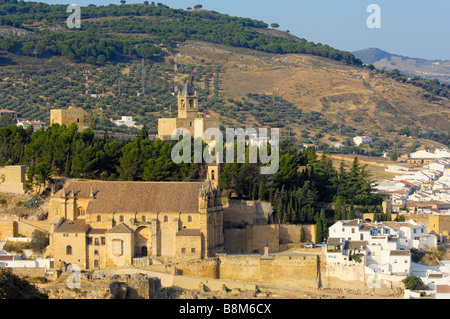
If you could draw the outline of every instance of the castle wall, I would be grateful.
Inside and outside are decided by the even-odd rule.
[[[319,256],[315,255],[305,256],[286,256],[276,255],[269,258],[265,258],[260,255],[229,255],[219,254],[219,279],[233,280],[278,285],[288,287],[318,288],[319,282]]]
[[[224,201],[223,214],[225,223],[236,224],[248,224],[252,225],[255,223],[256,201],[237,200],[233,200],[229,199]]]
[[[424,224],[428,233],[433,231],[439,235],[441,234],[445,236],[449,236],[450,228],[450,215],[438,215],[416,214],[409,214],[406,216],[406,220],[411,219],[415,220],[419,224]]]
[[[257,289],[257,285],[252,283],[231,281],[231,280],[201,278],[192,276],[173,276],[173,286],[178,287],[185,289],[193,289],[195,290],[200,289],[214,291],[222,291],[224,286],[231,290],[235,289],[241,291],[254,291]]]
[[[300,243],[300,239],[301,229],[303,227],[305,238],[305,242],[315,241],[315,237],[316,231],[315,224],[309,225],[294,225],[280,224],[279,233],[280,244],[290,243],[294,243],[296,244]]]
[[[305,234],[305,241],[313,241],[315,238],[315,225],[299,225],[270,224],[268,225],[247,225],[246,227],[226,228],[224,229],[225,245],[225,251],[231,253],[252,253],[256,251],[263,252],[267,243],[270,252],[278,252],[289,246],[285,244],[299,244],[301,228],[303,226]],[[233,215],[235,221],[242,221],[239,217],[238,213]]]
[[[172,133],[177,127],[177,119],[175,118],[161,118],[159,119],[158,120],[158,137],[161,139],[166,140],[170,140],[170,137]]]
[[[360,289],[365,289],[365,284],[364,263],[327,263],[324,269],[324,273],[323,280],[322,284],[327,288]]]
[[[0,168],[0,192],[3,193],[21,194],[25,194],[24,184],[26,177],[26,166],[17,165],[13,166],[6,166]]]
[[[69,107],[68,109],[54,109],[50,110],[50,125],[57,123],[61,125],[69,126],[74,123],[76,123],[77,127],[80,132],[84,130],[84,116],[85,112],[80,108]]]
[[[18,223],[15,221],[3,221],[1,222],[0,223],[0,241],[4,241],[9,237],[16,237],[18,233]]]
[[[247,247],[247,228],[240,229],[236,228],[231,229],[224,229],[224,248],[226,252],[235,253],[246,253],[250,250]]]
[[[49,232],[49,224],[46,220],[40,221],[34,221],[30,220],[24,221],[22,220],[17,222],[18,232],[21,235],[27,237],[33,237],[33,233],[36,229],[37,230],[44,232]]]

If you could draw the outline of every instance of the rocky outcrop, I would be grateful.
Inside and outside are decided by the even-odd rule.
[[[161,287],[161,283],[159,278],[154,278],[143,274],[109,275],[93,275],[86,273],[82,273],[80,280],[79,285],[67,285],[70,274],[63,274],[54,282],[38,285],[41,291],[45,292],[50,299],[156,299],[160,297]]]
[[[14,27],[8,26],[1,26],[0,29],[0,36],[8,37],[9,36],[30,36],[35,34],[31,31]]]

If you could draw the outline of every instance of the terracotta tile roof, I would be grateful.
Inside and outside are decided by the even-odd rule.
[[[403,222],[402,221],[401,226],[409,228],[421,228],[421,226],[419,225],[415,225],[411,224],[408,222]]]
[[[107,230],[108,229],[102,229],[97,228],[93,229],[90,229],[88,232],[88,234],[92,235],[101,234],[105,234]]]
[[[365,248],[368,242],[366,241],[349,241],[348,249],[352,250],[354,249],[358,249]]]
[[[198,212],[198,199],[199,193],[202,187],[202,182],[142,182],[88,181],[71,181],[61,190],[53,196],[60,196],[64,190],[68,194],[71,190],[75,196],[79,198],[89,198],[92,190],[95,198],[91,200],[86,210],[87,213],[141,212]]]
[[[176,233],[176,236],[201,236],[201,230],[199,229],[182,229]]]
[[[343,225],[344,226],[358,226],[360,223],[360,221],[355,219],[355,220],[346,221]]]
[[[106,233],[133,233],[134,231],[130,228],[129,227],[122,223],[106,231]]]
[[[394,221],[383,221],[381,224],[393,229],[397,229],[401,226],[400,225],[398,222]]]
[[[328,238],[327,244],[331,245],[335,245],[342,244],[343,240],[343,238]]]
[[[408,250],[391,250],[390,252],[390,256],[408,256],[410,255],[410,251]]]
[[[439,293],[450,293],[450,285],[436,285],[436,292]]]
[[[368,225],[364,225],[358,230],[361,231],[370,231],[372,228],[372,226]]]
[[[14,256],[12,255],[0,255],[0,261],[5,261],[14,260]]]
[[[84,222],[86,221],[81,219],[77,219],[73,221],[69,220],[64,220],[55,230],[55,232],[79,233],[84,232],[82,233],[86,233],[89,231],[90,227],[89,225]]]

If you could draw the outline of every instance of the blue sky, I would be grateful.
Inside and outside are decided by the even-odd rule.
[[[155,3],[161,2],[172,8],[185,9],[201,3],[204,9],[213,10],[234,16],[247,17],[263,21],[269,24],[275,22],[280,25],[280,30],[288,30],[294,35],[318,43],[327,44],[341,50],[352,51],[374,47],[393,53],[418,58],[450,60],[450,0],[275,0],[160,0]],[[370,4],[378,4],[381,10],[381,29],[368,29],[366,21],[370,14],[365,11]],[[60,0],[46,0],[45,3],[72,4],[83,6],[93,3],[97,5],[120,4],[119,0],[114,1],[102,0],[72,0],[68,1]],[[143,1],[128,0],[127,3],[142,3]]]

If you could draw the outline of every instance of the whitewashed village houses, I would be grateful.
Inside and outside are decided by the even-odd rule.
[[[389,275],[410,275],[411,259],[410,248],[420,249],[437,246],[437,237],[433,234],[427,234],[425,225],[419,225],[413,219],[406,222],[387,221],[383,222],[364,222],[360,219],[353,220],[342,220],[337,222],[329,228],[329,236],[326,247],[326,252],[327,262],[338,262],[345,263],[360,257],[365,266],[373,270],[374,272]]]

